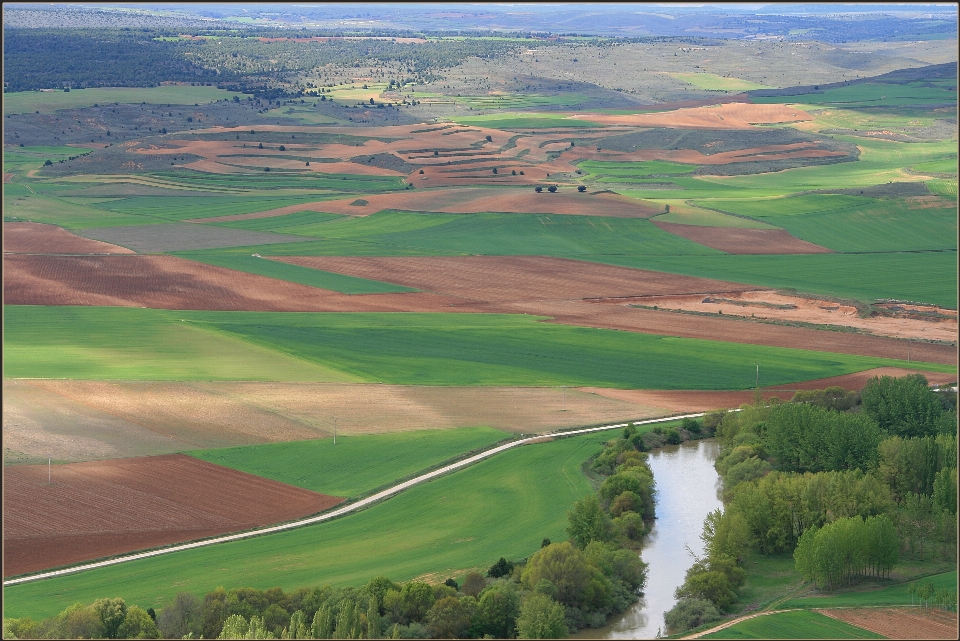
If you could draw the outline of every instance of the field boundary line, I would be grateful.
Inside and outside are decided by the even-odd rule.
[[[4,587],[50,578],[191,549],[289,530],[330,520],[359,510],[400,493],[413,486],[433,479],[445,474],[468,466],[512,448],[544,441],[553,438],[561,438],[596,432],[623,428],[631,425],[642,425],[701,417],[706,414],[702,412],[637,421],[633,421],[594,427],[540,434],[507,443],[392,486],[368,497],[329,512],[291,522],[250,531],[203,540],[150,551],[131,554],[97,562],[6,580],[2,583]]]

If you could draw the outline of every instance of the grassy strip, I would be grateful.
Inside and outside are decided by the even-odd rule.
[[[336,445],[326,439],[191,451],[187,454],[206,461],[303,488],[335,496],[356,497],[465,452],[485,447],[512,435],[486,426],[445,430],[434,430],[339,437]]]
[[[909,582],[905,581],[894,585],[878,589],[849,591],[810,597],[794,598],[785,601],[777,607],[784,608],[810,608],[896,606],[902,606],[918,604],[917,596],[911,596],[907,591]],[[916,583],[928,582],[934,585],[935,589],[956,589],[957,583],[957,570],[922,578],[915,579]]]
[[[957,305],[957,256],[955,251],[942,252],[798,255],[731,255],[709,256],[584,256],[580,258],[614,265],[732,281],[777,289],[788,288],[807,293],[868,301],[886,298],[936,304],[955,309]]]
[[[596,453],[609,435],[593,434],[515,449],[412,489],[364,511],[325,524],[113,566],[4,589],[4,614],[8,617],[30,616],[36,619],[53,615],[76,601],[87,603],[107,595],[123,595],[127,602],[157,608],[169,603],[177,592],[186,591],[201,596],[219,586],[281,587],[286,590],[327,583],[341,586],[360,585],[381,574],[399,582],[419,577],[440,581],[449,576],[459,576],[474,568],[486,568],[498,557],[517,558],[535,553],[544,537],[562,541],[565,537],[566,512],[575,501],[592,490],[580,470],[581,463]]]
[[[746,620],[728,628],[702,637],[708,639],[855,639],[861,638],[881,639],[886,637],[815,612],[805,611],[795,611],[759,616]]]
[[[260,198],[245,196],[206,196],[200,199],[194,194],[186,194],[180,193],[167,196],[137,196],[118,199],[96,205],[97,208],[113,212],[156,217],[162,219],[177,221],[261,212],[304,203],[314,202],[323,198],[314,195],[290,198]]]
[[[214,102],[223,99],[233,99],[233,95],[244,95],[207,86],[170,85],[150,88],[89,88],[67,92],[60,91],[46,92],[35,91],[4,93],[3,100],[3,114],[30,113],[36,111],[43,113],[51,113],[58,110],[83,108],[99,104],[110,104],[114,103],[135,104],[139,103],[189,105]]]
[[[248,255],[214,254],[194,253],[183,256],[199,262],[214,265],[248,273],[255,274],[347,294],[394,293],[418,291],[414,289],[389,283],[366,279],[304,267]]]
[[[385,313],[289,313],[176,311],[133,308],[9,306],[5,308],[5,376],[125,380],[344,380],[427,385],[583,386],[650,389],[750,389],[755,384],[755,364],[760,362],[765,384],[776,385],[845,374],[887,365],[954,372],[951,366],[799,350],[540,323],[539,318],[523,315]]]

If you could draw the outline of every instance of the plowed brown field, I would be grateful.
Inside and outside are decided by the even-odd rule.
[[[950,612],[934,608],[872,608],[815,610],[825,615],[884,636],[891,639],[958,639],[958,617],[956,612]]]
[[[133,250],[103,242],[77,236],[64,229],[53,225],[24,222],[4,222],[3,227],[3,252],[8,253],[57,254],[135,254]]]
[[[584,113],[570,117],[603,124],[651,127],[683,128],[732,129],[749,129],[755,124],[768,124],[812,120],[811,116],[803,111],[786,105],[774,104],[753,104],[736,102],[707,107],[698,107],[678,109],[669,112],[619,115]]]
[[[65,305],[136,306],[166,309],[249,311],[462,311],[457,300],[427,293],[348,295],[257,275],[203,264],[172,256],[57,256],[7,255],[4,260],[5,303],[21,305]]]
[[[755,287],[702,278],[669,274],[566,259],[534,256],[468,256],[464,257],[278,257],[274,260],[355,276],[400,284],[435,293],[477,302],[501,302],[636,296],[639,292],[654,293],[705,293],[723,291],[729,286],[738,291],[755,289]]]
[[[485,212],[563,214],[628,218],[647,218],[662,213],[661,207],[613,194],[547,193],[538,194],[531,189],[469,189],[440,189],[364,196],[367,205],[353,205],[357,198],[306,203],[268,211],[195,220],[206,223],[278,216],[305,210],[355,216],[364,216],[388,209],[411,211],[451,213],[481,213]]]
[[[47,466],[4,466],[4,576],[11,576],[122,553],[281,522],[318,513],[343,501],[339,499],[204,462],[179,453],[161,456],[59,465],[54,469],[49,486]]]
[[[754,391],[698,391],[676,390],[630,390],[606,388],[578,388],[580,391],[618,400],[652,406],[675,412],[693,412],[735,408],[754,401]],[[941,384],[955,382],[956,376],[936,372],[909,370],[898,368],[877,368],[872,370],[845,375],[807,381],[786,385],[761,388],[761,395],[765,398],[777,397],[783,400],[789,400],[797,391],[823,389],[833,386],[838,386],[848,390],[860,391],[873,376],[892,376],[897,377],[919,373],[925,375],[931,384]]]
[[[732,254],[809,254],[832,253],[832,250],[799,239],[780,229],[750,229],[727,227],[712,227],[652,221],[660,229],[700,244]]]

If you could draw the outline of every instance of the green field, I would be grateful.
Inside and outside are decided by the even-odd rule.
[[[698,168],[695,166],[663,161],[621,162],[605,161],[585,161],[578,164],[578,168],[586,172],[585,178],[593,179],[599,182],[615,182],[620,183],[649,178],[653,176],[674,176],[692,172]]]
[[[151,217],[107,211],[69,199],[40,195],[23,184],[11,183],[3,186],[4,219],[9,220],[15,217],[19,220],[57,225],[70,230],[105,227],[159,223],[164,221]]]
[[[755,363],[760,363],[766,386],[845,374],[881,366],[900,366],[953,372],[950,366],[790,349],[661,336],[542,323],[538,317],[523,315],[379,313],[282,313],[174,311],[133,308],[8,306],[5,310],[5,376],[17,378],[70,378],[124,380],[345,380],[423,385],[585,386],[652,389],[746,389],[753,388]]]
[[[150,216],[158,219],[176,221],[245,214],[266,211],[319,200],[323,198],[313,195],[298,197],[286,197],[264,198],[263,197],[206,195],[199,197],[195,194],[182,193],[165,196],[136,196],[118,199],[96,204],[91,206],[105,211],[142,216]]]
[[[911,167],[912,170],[923,173],[925,172],[949,174],[958,174],[958,161],[956,155],[952,158],[947,158],[918,164]]]
[[[153,173],[145,176],[154,177],[187,188],[220,188],[250,190],[298,189],[321,190],[336,190],[350,192],[377,193],[404,189],[406,185],[404,178],[400,177],[345,174],[320,174],[307,171],[301,172],[276,171],[239,174],[218,174],[185,171]]]
[[[90,107],[96,104],[110,104],[114,103],[137,104],[144,102],[151,104],[191,105],[209,103],[224,99],[232,100],[234,95],[244,95],[207,86],[186,86],[169,85],[160,87],[142,88],[90,88],[70,91],[36,92],[21,92],[3,93],[3,114],[15,114],[35,112],[50,113],[60,110]]]
[[[848,607],[904,606],[918,603],[916,596],[912,596],[907,592],[909,581],[883,588],[855,591],[846,591],[828,595],[790,599],[784,602],[780,607],[785,608],[811,608]],[[946,589],[957,590],[957,570],[914,580],[917,584],[930,582],[936,589]]]
[[[957,219],[956,208],[917,208],[903,200],[879,199],[840,195],[806,195],[786,198],[749,201],[711,201],[710,206],[730,213],[754,217],[782,228],[799,238],[841,252],[878,252],[957,249]]]
[[[486,426],[445,430],[432,430],[339,437],[335,446],[330,438],[315,440],[192,451],[187,454],[209,462],[325,494],[351,498],[359,496],[469,451],[486,447],[513,435]]]
[[[725,77],[709,73],[683,72],[670,73],[669,75],[702,89],[714,91],[740,92],[749,90],[770,88],[771,87],[742,79],[733,77]]]
[[[544,537],[565,541],[566,512],[577,499],[593,490],[580,469],[582,462],[599,451],[610,435],[594,434],[517,448],[410,490],[362,512],[330,522],[281,533],[162,556],[4,589],[4,617],[51,617],[74,602],[89,603],[104,596],[123,596],[128,604],[160,608],[183,590],[201,596],[219,586],[268,588],[278,586],[286,590],[328,583],[341,586],[359,586],[382,574],[398,582],[420,577],[439,582],[475,569],[485,569],[502,556],[512,560],[534,554]]]
[[[526,214],[432,214],[392,211],[384,211],[369,216],[332,220],[326,219],[301,225],[291,225],[287,216],[265,219],[260,231],[279,231],[283,233],[347,242],[321,246],[325,255],[448,255],[454,254],[509,255],[539,255],[561,257],[576,257],[583,254],[644,255],[711,255],[719,252],[663,231],[647,220],[564,215]],[[264,248],[263,254],[268,255],[285,250]]]
[[[881,639],[886,637],[826,616],[820,613],[801,610],[797,611],[757,616],[720,631],[701,637],[711,639],[854,639],[860,638]]]
[[[206,223],[218,226],[255,231],[273,231],[281,229],[297,227],[336,220],[342,220],[346,217],[339,214],[333,214],[306,210],[299,212],[277,216],[273,216],[261,218],[253,218],[241,220]]]
[[[484,115],[466,116],[453,116],[455,122],[465,125],[472,125],[502,129],[581,128],[602,128],[607,125],[581,119],[570,119],[567,114],[557,113],[531,113],[517,112],[515,113],[496,113]]]
[[[347,294],[361,294],[411,292],[417,290],[403,286],[304,267],[249,255],[227,254],[205,254],[197,252],[185,253],[179,255],[199,262],[315,287]]]
[[[947,88],[932,86],[927,82],[913,82],[904,84],[862,83],[824,90],[818,93],[784,96],[776,96],[768,97],[751,95],[751,102],[758,104],[787,103],[800,103],[822,105],[828,105],[846,108],[914,106],[936,104],[955,105],[957,101],[956,88],[952,92]]]
[[[9,147],[4,149],[3,156],[4,173],[21,172],[42,167],[47,160],[54,162],[88,154],[92,150],[81,148],[62,146],[31,146],[27,147]]]
[[[475,109],[521,109],[526,108],[558,105],[565,106],[571,106],[590,101],[589,95],[565,92],[560,94],[546,94],[528,93],[493,95],[459,96],[453,99],[457,102]]]
[[[957,309],[957,255],[955,251],[937,252],[865,254],[774,255],[664,256],[581,256],[582,259],[635,268],[725,280],[773,288],[792,288],[800,292],[869,301],[881,299],[892,299],[935,304]]]

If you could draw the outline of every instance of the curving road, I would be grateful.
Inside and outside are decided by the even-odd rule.
[[[102,561],[10,579],[3,582],[4,587],[88,570],[200,547],[233,541],[296,528],[329,520],[361,509],[379,501],[388,498],[409,488],[455,470],[468,466],[512,448],[545,440],[552,437],[564,437],[588,433],[623,428],[631,423],[619,423],[604,426],[567,431],[541,434],[513,441],[416,477],[388,488],[371,496],[337,509],[304,519],[250,531],[193,542],[150,551],[121,556]],[[680,419],[701,417],[705,413],[694,413],[635,422],[632,425],[643,425]]]

